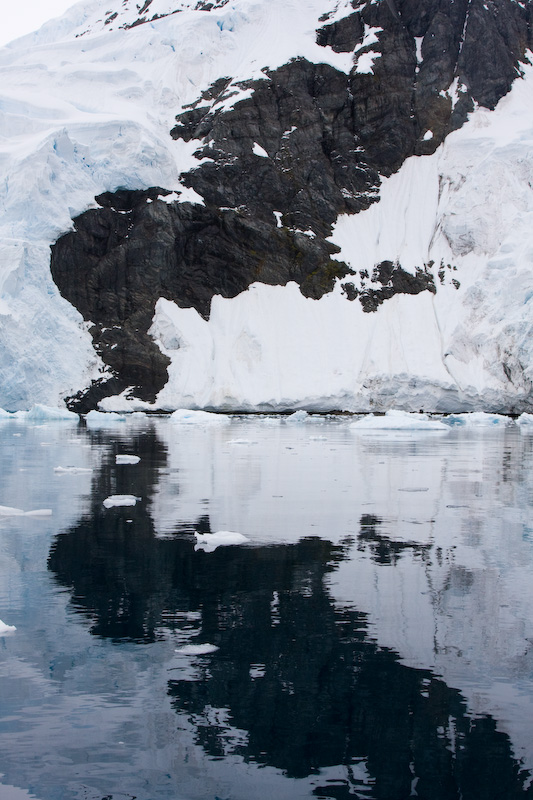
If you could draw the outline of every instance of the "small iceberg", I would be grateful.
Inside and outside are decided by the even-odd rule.
[[[175,650],[175,652],[184,655],[205,655],[213,653],[219,650],[218,646],[207,643],[203,644],[193,645],[194,644],[187,645]]]
[[[11,625],[8,625],[1,620],[0,621],[0,635],[2,635],[16,631],[16,627]]]
[[[131,465],[138,464],[141,460],[139,456],[134,455],[122,454],[117,454],[115,460],[117,465]]]
[[[16,411],[11,417],[17,421],[36,422],[68,422],[77,424],[80,418],[78,414],[72,412],[65,408],[45,406],[41,404],[37,404],[27,411]]]
[[[106,412],[92,410],[85,415],[86,426],[90,429],[111,428],[117,425],[121,426],[126,423],[146,423],[149,419],[148,415],[143,412],[124,413]]]
[[[66,467],[58,466],[54,468],[54,473],[59,474],[85,474],[93,472],[92,468],[87,468],[71,466]]]
[[[117,424],[125,423],[127,420],[127,415],[113,412],[103,412],[92,410],[85,415],[85,421],[88,427],[92,428],[107,427]]]
[[[533,431],[533,414],[524,412],[516,420],[516,425],[520,426],[521,430],[527,430],[528,432]]]
[[[481,428],[491,428],[497,426],[506,426],[514,424],[512,418],[499,414],[483,412],[472,412],[468,413],[451,414],[446,418],[446,422],[452,426],[459,426]]]
[[[308,412],[300,409],[291,414],[284,419],[285,424],[303,424],[308,420],[309,416]]]
[[[103,501],[103,505],[107,508],[118,507],[128,507],[135,506],[137,502],[140,498],[132,495],[112,495],[107,498]]]
[[[170,419],[172,423],[181,424],[205,426],[228,424],[231,420],[227,415],[198,410],[179,409],[171,414]]]
[[[206,552],[213,552],[218,546],[236,545],[245,543],[249,541],[247,537],[240,533],[229,531],[219,531],[211,534],[202,534],[195,532],[196,541],[195,550],[203,550]]]
[[[350,429],[356,432],[380,431],[448,431],[449,427],[440,421],[430,419],[428,415],[420,413],[414,413],[395,410],[389,410],[385,415],[381,416],[368,415],[359,420],[350,424]]]
[[[21,509],[13,507],[0,506],[0,518],[5,517],[19,516],[40,517],[47,517],[52,515],[52,509],[38,509],[25,512]]]

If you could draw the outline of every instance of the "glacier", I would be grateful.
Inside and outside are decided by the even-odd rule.
[[[214,295],[208,318],[163,296],[157,301],[149,334],[168,361],[168,380],[152,402],[139,401],[134,387],[101,401],[102,411],[191,410],[217,411],[342,410],[357,412],[385,410],[518,413],[532,411],[532,211],[533,70],[527,53],[511,89],[492,110],[478,106],[431,154],[410,156],[394,174],[380,178],[379,201],[357,214],[340,214],[329,240],[341,250],[333,257],[353,270],[353,291],[365,290],[364,272],[386,259],[415,274],[420,265],[429,265],[436,291],[395,295],[369,314],[356,302],[348,302],[341,279],[319,299],[304,297],[297,284],[271,285],[257,282],[233,298]],[[340,22],[353,12],[352,5],[329,0],[220,1],[207,12],[200,3],[154,0],[140,25],[140,9],[128,1],[110,15],[108,2],[80,3],[36,32],[0,49],[0,206],[0,406],[10,411],[25,410],[38,403],[58,407],[93,383],[107,379],[111,371],[93,345],[90,323],[61,294],[50,273],[50,246],[73,227],[73,217],[97,207],[96,196],[119,189],[163,188],[184,203],[200,204],[204,201],[183,178],[207,160],[196,155],[200,142],[169,137],[177,116],[223,75],[233,81],[266,80],[264,68],[276,69],[297,57],[344,72],[366,70],[364,56],[317,45],[316,33],[325,12]],[[380,30],[367,28],[365,46],[375,48]],[[225,101],[226,111],[242,101],[248,89]]]

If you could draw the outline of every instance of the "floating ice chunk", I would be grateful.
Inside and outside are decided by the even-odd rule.
[[[25,512],[21,509],[12,507],[0,506],[0,517],[22,516],[39,517],[44,517],[52,515],[52,509],[38,509],[30,511]]]
[[[229,531],[220,531],[210,534],[202,534],[195,532],[196,541],[195,550],[203,550],[206,552],[213,552],[217,547],[222,546],[242,544],[249,541],[247,537],[240,533]]]
[[[127,421],[127,415],[111,412],[101,412],[93,410],[86,414],[85,419],[87,426],[91,428],[104,427],[108,427],[118,423],[123,423]]]
[[[0,506],[0,517],[15,516],[20,516],[24,514],[23,510],[17,508],[4,506]]]
[[[427,415],[394,410],[390,410],[383,416],[368,415],[361,419],[350,424],[350,429],[356,432],[388,430],[413,431],[444,431],[448,430],[448,426],[436,420],[431,420]]]
[[[173,423],[204,426],[207,425],[218,425],[230,423],[230,417],[226,415],[198,410],[179,409],[172,413],[170,418]]]
[[[14,415],[6,411],[2,408],[0,408],[0,421],[7,421],[11,420],[15,418]]]
[[[257,444],[257,442],[255,442],[249,439],[234,439],[226,441],[226,444],[231,445],[248,445]]]
[[[135,506],[137,501],[141,498],[131,495],[112,495],[107,498],[103,501],[103,505],[107,508],[116,507],[124,507]]]
[[[18,420],[37,422],[45,422],[49,421],[56,422],[63,422],[78,423],[80,418],[78,414],[71,412],[65,408],[45,406],[46,405],[36,404],[28,411],[18,411],[12,416]]]
[[[116,464],[121,465],[131,465],[139,463],[141,459],[139,456],[126,454],[116,454]]]
[[[92,473],[92,468],[87,468],[71,466],[67,467],[58,466],[54,468],[54,472],[58,474],[81,474]]]
[[[504,415],[481,412],[473,412],[469,413],[451,414],[446,418],[446,422],[450,425],[456,426],[479,427],[507,426],[513,424],[512,418]]]
[[[203,644],[193,645],[194,644],[186,645],[174,651],[184,655],[205,655],[213,653],[219,650],[218,646],[207,643]]]
[[[528,413],[524,412],[516,420],[516,424],[525,429],[531,428],[533,431],[533,414]]]
[[[285,422],[288,424],[300,424],[304,422],[308,419],[309,415],[305,410],[297,410],[297,411],[285,418]]]
[[[5,623],[1,620],[0,621],[0,635],[4,635],[4,634],[16,631],[16,627]]]

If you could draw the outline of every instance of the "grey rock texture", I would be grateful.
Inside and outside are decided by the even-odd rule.
[[[368,264],[370,280],[361,292],[354,287],[348,266],[333,258],[336,249],[327,239],[339,214],[357,213],[378,200],[381,177],[393,174],[409,156],[431,154],[450,132],[460,127],[476,104],[490,109],[508,92],[532,41],[531,3],[512,0],[386,0],[353,4],[354,12],[336,23],[323,18],[316,42],[337,52],[354,52],[354,67],[348,75],[329,66],[296,59],[275,70],[264,70],[264,80],[235,84],[230,76],[223,76],[178,116],[170,136],[203,142],[196,155],[205,161],[181,179],[203,198],[205,205],[163,202],[161,188],[140,192],[122,191],[97,197],[100,207],[74,219],[75,231],[60,238],[52,248],[52,274],[62,294],[91,322],[95,346],[115,377],[100,382],[70,404],[79,410],[88,410],[102,397],[134,385],[136,396],[151,401],[167,380],[166,361],[148,333],[157,299],[163,296],[208,318],[212,296],[234,297],[254,282],[283,285],[296,280],[305,296],[319,299],[341,277],[347,300],[357,300],[368,313],[398,292],[438,291],[430,266],[421,264],[414,278],[397,263]],[[370,73],[357,72],[357,59],[369,50],[379,54]],[[379,29],[376,43],[364,45],[369,28]]]

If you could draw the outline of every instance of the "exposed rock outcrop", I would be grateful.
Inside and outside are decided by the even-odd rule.
[[[169,192],[157,188],[141,192],[121,191],[96,198],[101,207],[75,218],[75,231],[60,238],[52,249],[52,274],[62,293],[91,323],[96,348],[114,375],[71,403],[78,409],[87,410],[103,397],[134,385],[136,396],[151,401],[166,382],[167,360],[148,334],[158,297],[165,297],[208,318],[212,296],[234,297],[254,282],[283,285],[295,280],[306,297],[319,298],[342,279],[346,298],[359,301],[368,313],[395,294],[438,290],[430,267],[422,264],[414,277],[390,261],[368,265],[369,284],[358,289],[350,279],[350,268],[333,257],[338,250],[327,239],[339,214],[357,213],[378,200],[381,177],[393,174],[409,156],[432,154],[448,133],[460,127],[476,104],[492,109],[518,75],[532,37],[531,4],[504,0],[385,0],[354,5],[354,12],[335,22],[325,16],[317,33],[317,43],[338,53],[353,53],[354,65],[348,75],[328,65],[297,58],[275,70],[264,70],[264,79],[235,84],[230,76],[221,78],[178,116],[171,134],[175,139],[199,140],[198,167],[181,177],[203,200],[204,205],[166,201]]]

